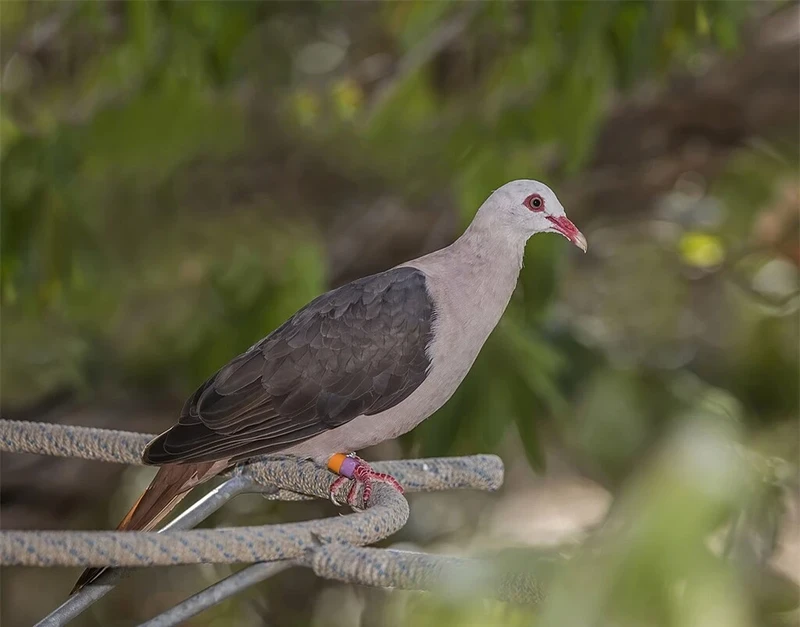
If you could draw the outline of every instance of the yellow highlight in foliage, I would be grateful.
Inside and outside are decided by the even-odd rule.
[[[679,248],[682,259],[688,264],[697,267],[707,268],[719,265],[725,259],[725,249],[719,237],[709,234],[697,232],[691,232],[685,234],[680,241]]]
[[[319,96],[308,90],[298,90],[293,96],[293,111],[299,123],[304,126],[310,126],[318,119],[320,112],[320,105]]]
[[[352,80],[346,78],[335,83],[332,90],[332,94],[338,110],[340,117],[344,119],[351,119],[357,112],[363,101],[363,92],[359,84]]]
[[[707,14],[705,8],[701,5],[696,6],[696,27],[698,33],[704,36],[708,36],[710,33],[710,22]]]

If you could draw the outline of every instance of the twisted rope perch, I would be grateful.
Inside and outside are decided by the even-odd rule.
[[[159,532],[0,531],[0,562],[4,565],[49,566],[145,566],[199,563],[226,563],[289,560],[311,567],[317,574],[329,578],[375,586],[430,590],[445,585],[454,572],[480,572],[483,564],[477,560],[358,548],[387,538],[405,524],[409,513],[407,501],[389,485],[377,484],[367,509],[357,514],[291,524]],[[141,451],[152,435],[51,424],[0,420],[0,450],[74,457],[141,465]],[[408,491],[428,491],[448,489],[496,490],[502,484],[503,468],[501,460],[495,456],[483,455],[468,457],[386,462],[374,466],[395,476]],[[267,497],[288,500],[313,497],[326,498],[335,475],[310,461],[286,456],[265,458],[247,465],[243,471],[248,481],[273,488]],[[481,591],[492,597],[519,602],[536,603],[543,597],[540,583],[524,577],[501,577]]]
[[[0,451],[88,459],[142,466],[141,451],[156,435],[65,425],[0,419]],[[374,465],[376,469],[396,477],[408,492],[422,492],[460,489],[497,490],[503,483],[503,463],[497,456],[478,455],[470,457],[380,462]],[[292,457],[276,455],[263,458],[247,465],[247,474],[260,484],[277,488],[276,492],[264,496],[277,500],[298,500],[316,497],[327,498],[329,493],[320,491],[319,477],[303,474],[319,467],[314,464]],[[333,477],[326,469],[323,475],[326,479]],[[349,488],[349,483],[342,487],[344,492]]]

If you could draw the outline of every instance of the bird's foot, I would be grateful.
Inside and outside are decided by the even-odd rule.
[[[330,499],[337,506],[347,504],[354,508],[359,509],[358,495],[359,486],[363,486],[363,505],[367,504],[371,495],[374,482],[381,482],[389,484],[401,494],[405,491],[398,481],[390,475],[375,471],[368,463],[354,455],[336,454],[329,459],[327,468],[340,475],[332,484],[330,488]],[[340,503],[336,498],[336,494],[343,484],[350,479],[354,481],[347,494],[346,503]]]

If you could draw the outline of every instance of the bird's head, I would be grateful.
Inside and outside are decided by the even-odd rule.
[[[555,194],[546,184],[533,180],[517,180],[508,183],[493,192],[478,212],[481,218],[498,226],[507,227],[518,237],[522,237],[526,240],[536,233],[559,233],[585,252],[587,248],[587,242],[584,236],[567,217],[564,209]]]

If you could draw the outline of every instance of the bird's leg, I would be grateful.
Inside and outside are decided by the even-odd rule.
[[[339,488],[350,478],[354,481],[347,495],[346,503],[353,507],[358,507],[357,499],[359,483],[363,486],[363,500],[364,504],[368,503],[372,490],[372,482],[379,481],[390,485],[402,494],[404,490],[398,481],[390,475],[377,472],[366,462],[358,457],[353,452],[348,455],[340,454],[333,455],[328,462],[328,468],[334,472],[340,475],[333,483],[330,488],[330,498],[334,504],[341,505],[336,499],[335,495]]]

